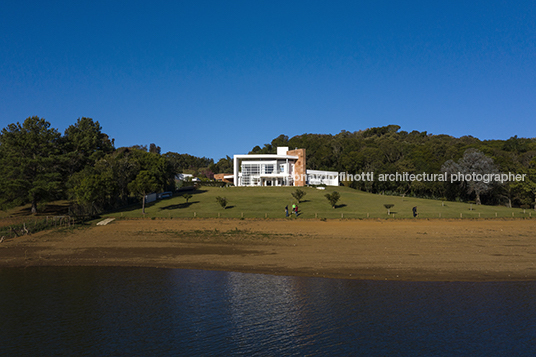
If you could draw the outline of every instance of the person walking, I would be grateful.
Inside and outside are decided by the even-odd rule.
[[[298,206],[296,205],[294,210],[296,218],[297,216],[298,218]]]
[[[286,217],[289,217],[288,205],[286,206],[285,207],[285,213]]]

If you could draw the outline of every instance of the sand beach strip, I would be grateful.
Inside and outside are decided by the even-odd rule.
[[[351,220],[259,219],[157,219],[123,220],[119,219],[104,225],[62,230],[45,231],[0,242],[0,267],[53,266],[135,266],[214,270],[286,275],[372,280],[437,281],[507,281],[536,280],[536,219],[458,220]]]

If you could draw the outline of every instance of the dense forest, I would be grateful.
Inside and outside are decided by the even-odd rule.
[[[162,154],[160,148],[155,144],[116,148],[113,141],[104,133],[98,121],[83,117],[67,128],[62,136],[47,120],[37,117],[29,117],[23,123],[10,124],[0,132],[0,181],[2,185],[0,192],[0,207],[4,209],[31,203],[31,213],[37,213],[39,204],[50,201],[69,199],[72,203],[71,211],[80,214],[90,214],[127,205],[151,192],[158,191],[175,190],[175,174],[184,172],[211,179],[214,171],[227,170],[231,161],[228,157],[217,164],[211,159],[170,152]]]
[[[113,139],[103,132],[99,122],[83,117],[67,128],[63,135],[46,120],[38,117],[29,117],[23,123],[10,124],[0,132],[0,209],[31,203],[31,213],[37,213],[40,203],[68,199],[72,204],[71,211],[78,214],[90,214],[120,207],[136,202],[150,192],[175,190],[175,178],[178,173],[189,173],[206,180],[213,179],[214,173],[232,173],[232,158],[227,156],[215,163],[213,159],[171,152],[162,154],[160,148],[155,144],[115,148]],[[351,173],[372,172],[386,174],[400,172],[410,173],[471,172],[491,173],[508,172],[527,175],[525,181],[500,183],[397,181],[342,181],[344,185],[369,192],[466,201],[529,207],[536,202],[536,139],[513,137],[507,140],[482,140],[469,136],[458,138],[445,135],[432,135],[425,132],[405,132],[395,125],[353,132],[343,131],[336,135],[304,134],[290,138],[281,135],[262,147],[256,145],[250,153],[275,153],[277,146],[306,148],[308,169],[326,170]]]
[[[282,134],[263,147],[255,146],[250,153],[275,153],[277,146],[306,148],[307,169],[338,171],[352,174],[366,172],[389,174],[406,172],[415,174],[451,172],[504,173],[526,174],[525,181],[497,183],[471,182],[457,182],[389,181],[347,181],[342,184],[368,192],[453,200],[472,201],[476,203],[511,205],[529,207],[536,202],[536,139],[512,137],[507,140],[480,140],[471,136],[465,136],[458,138],[446,135],[436,135],[415,131],[410,132],[402,131],[399,125],[391,125],[383,127],[371,128],[354,132],[343,131],[336,135],[314,134],[304,134],[290,138]]]

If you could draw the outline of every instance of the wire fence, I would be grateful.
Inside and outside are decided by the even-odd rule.
[[[359,212],[342,212],[334,210],[329,212],[323,211],[319,213],[300,210],[297,215],[293,212],[289,211],[288,216],[283,212],[242,211],[222,210],[216,211],[193,211],[178,213],[169,212],[165,213],[138,215],[125,215],[115,216],[118,220],[169,219],[211,218],[234,219],[287,219],[291,220],[298,219],[355,219],[359,220],[366,219],[386,219],[390,220],[409,219],[415,220],[430,219],[536,219],[536,213],[531,211],[503,212],[476,212],[472,211],[462,212],[450,212],[446,213],[438,212],[428,212],[420,213],[414,217],[411,213],[405,213],[391,212],[391,214],[374,212],[373,213]]]
[[[21,219],[12,219],[8,218],[0,220],[0,240],[18,237],[38,232],[46,229],[55,228],[74,228],[76,224],[80,223],[82,220],[78,217],[73,217],[66,215],[60,216],[48,216],[24,220],[20,223]]]

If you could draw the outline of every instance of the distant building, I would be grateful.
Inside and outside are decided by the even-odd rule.
[[[180,173],[176,175],[176,180],[181,181],[191,181],[193,179],[193,175],[192,174],[188,174]]]
[[[172,197],[172,192],[168,191],[167,192],[155,193],[151,193],[146,195],[145,197],[146,203],[150,203],[161,199],[168,198]]]
[[[222,173],[220,174],[214,174],[214,178],[215,180],[227,183],[234,183],[233,180],[233,174],[226,173]]]
[[[338,172],[327,171],[313,170],[307,170],[307,179],[308,177],[307,185],[318,185],[335,186],[339,186],[339,176]]]
[[[233,171],[232,179],[235,186],[295,186],[318,185],[339,186],[338,173],[330,171],[306,170],[306,153],[305,149],[297,149],[291,150],[287,147],[277,147],[277,154],[256,154],[234,155],[233,164]],[[224,175],[223,178],[229,180],[231,179],[230,175]]]

